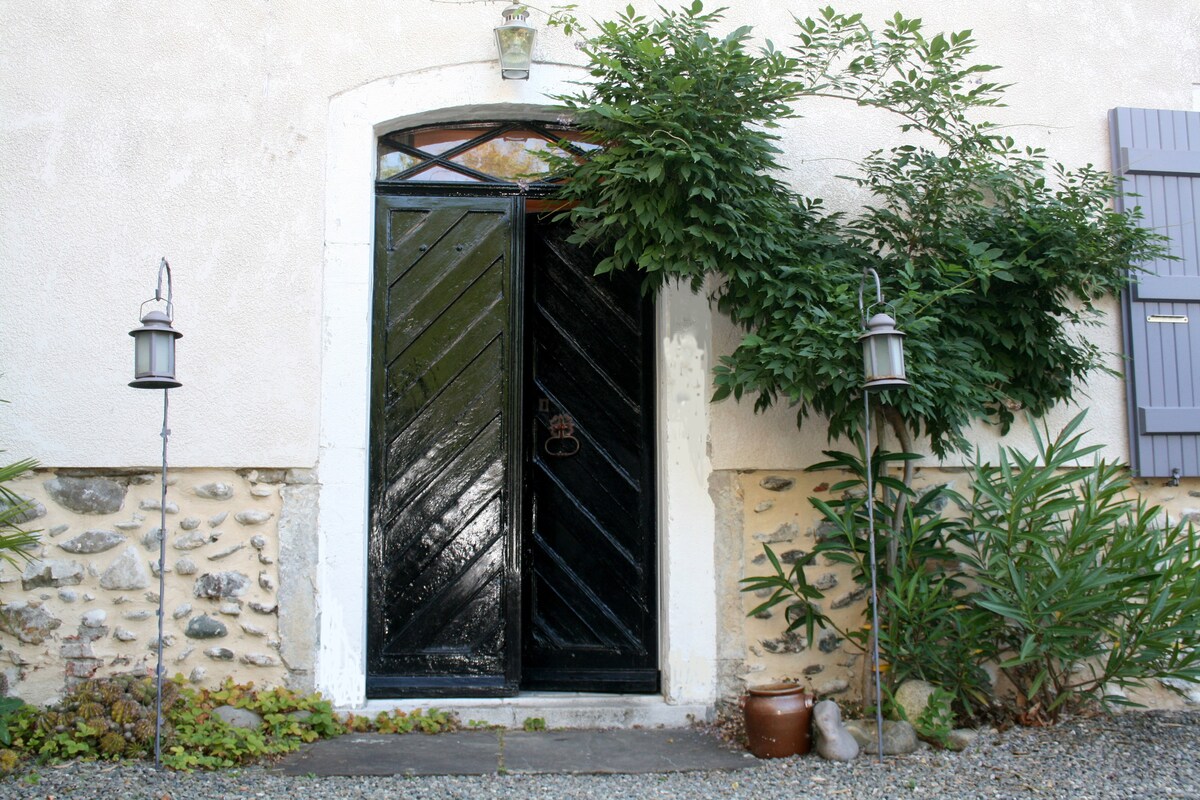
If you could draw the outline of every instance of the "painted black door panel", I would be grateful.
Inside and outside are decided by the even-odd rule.
[[[372,526],[369,538],[368,696],[505,694],[516,690],[516,552],[513,522],[520,496],[518,471],[512,469],[516,437],[511,409],[518,407],[520,366],[513,343],[513,322],[522,304],[512,302],[514,201],[500,198],[423,198],[378,197],[377,234],[372,429]]]
[[[530,432],[527,447],[529,494],[523,557],[522,685],[530,689],[641,692],[658,690],[656,609],[653,426],[652,315],[650,302],[641,297],[635,275],[593,277],[595,255],[565,243],[566,227],[528,220],[526,232],[526,266],[530,296],[526,328],[530,358],[530,384],[526,392]]]

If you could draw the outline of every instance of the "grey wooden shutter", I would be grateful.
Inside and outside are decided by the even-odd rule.
[[[1130,414],[1131,462],[1136,474],[1147,476],[1200,476],[1200,240],[1196,231],[1200,210],[1200,112],[1118,108],[1110,112],[1114,168],[1125,180],[1124,190],[1131,195],[1118,198],[1118,210],[1140,206],[1144,216],[1141,224],[1169,237],[1169,252],[1179,260],[1162,259],[1146,264],[1125,299],[1126,372]]]

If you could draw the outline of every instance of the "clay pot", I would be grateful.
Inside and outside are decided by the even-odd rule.
[[[804,692],[803,687],[788,683],[779,683],[749,688],[750,695],[744,700],[745,725],[749,748],[752,754],[759,758],[776,758],[807,754],[811,747],[811,723],[814,698]]]

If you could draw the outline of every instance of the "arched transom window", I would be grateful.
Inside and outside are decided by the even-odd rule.
[[[519,185],[554,183],[549,154],[563,151],[579,159],[599,146],[584,139],[582,132],[564,126],[529,123],[471,123],[461,125],[428,127],[398,131],[381,136],[379,140],[377,179],[381,182],[471,183]]]

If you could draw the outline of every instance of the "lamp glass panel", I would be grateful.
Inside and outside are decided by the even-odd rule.
[[[892,376],[899,378],[904,378],[906,372],[904,360],[903,337],[898,335],[886,337],[888,341],[889,362],[893,371]]]
[[[168,375],[172,374],[170,352],[173,348],[173,338],[170,334],[162,332],[154,332],[151,336],[153,340],[152,345],[153,349],[152,364],[153,372],[158,375]]]
[[[891,356],[890,340],[897,338],[886,334],[871,336],[867,341],[867,348],[869,352],[867,357],[868,379],[884,377],[896,377],[895,365],[892,361]]]
[[[142,377],[151,373],[151,345],[150,341],[151,335],[148,333],[139,333],[134,336],[135,344],[135,377]]]
[[[533,28],[501,28],[497,32],[501,66],[505,69],[528,70],[530,64],[534,32]]]

